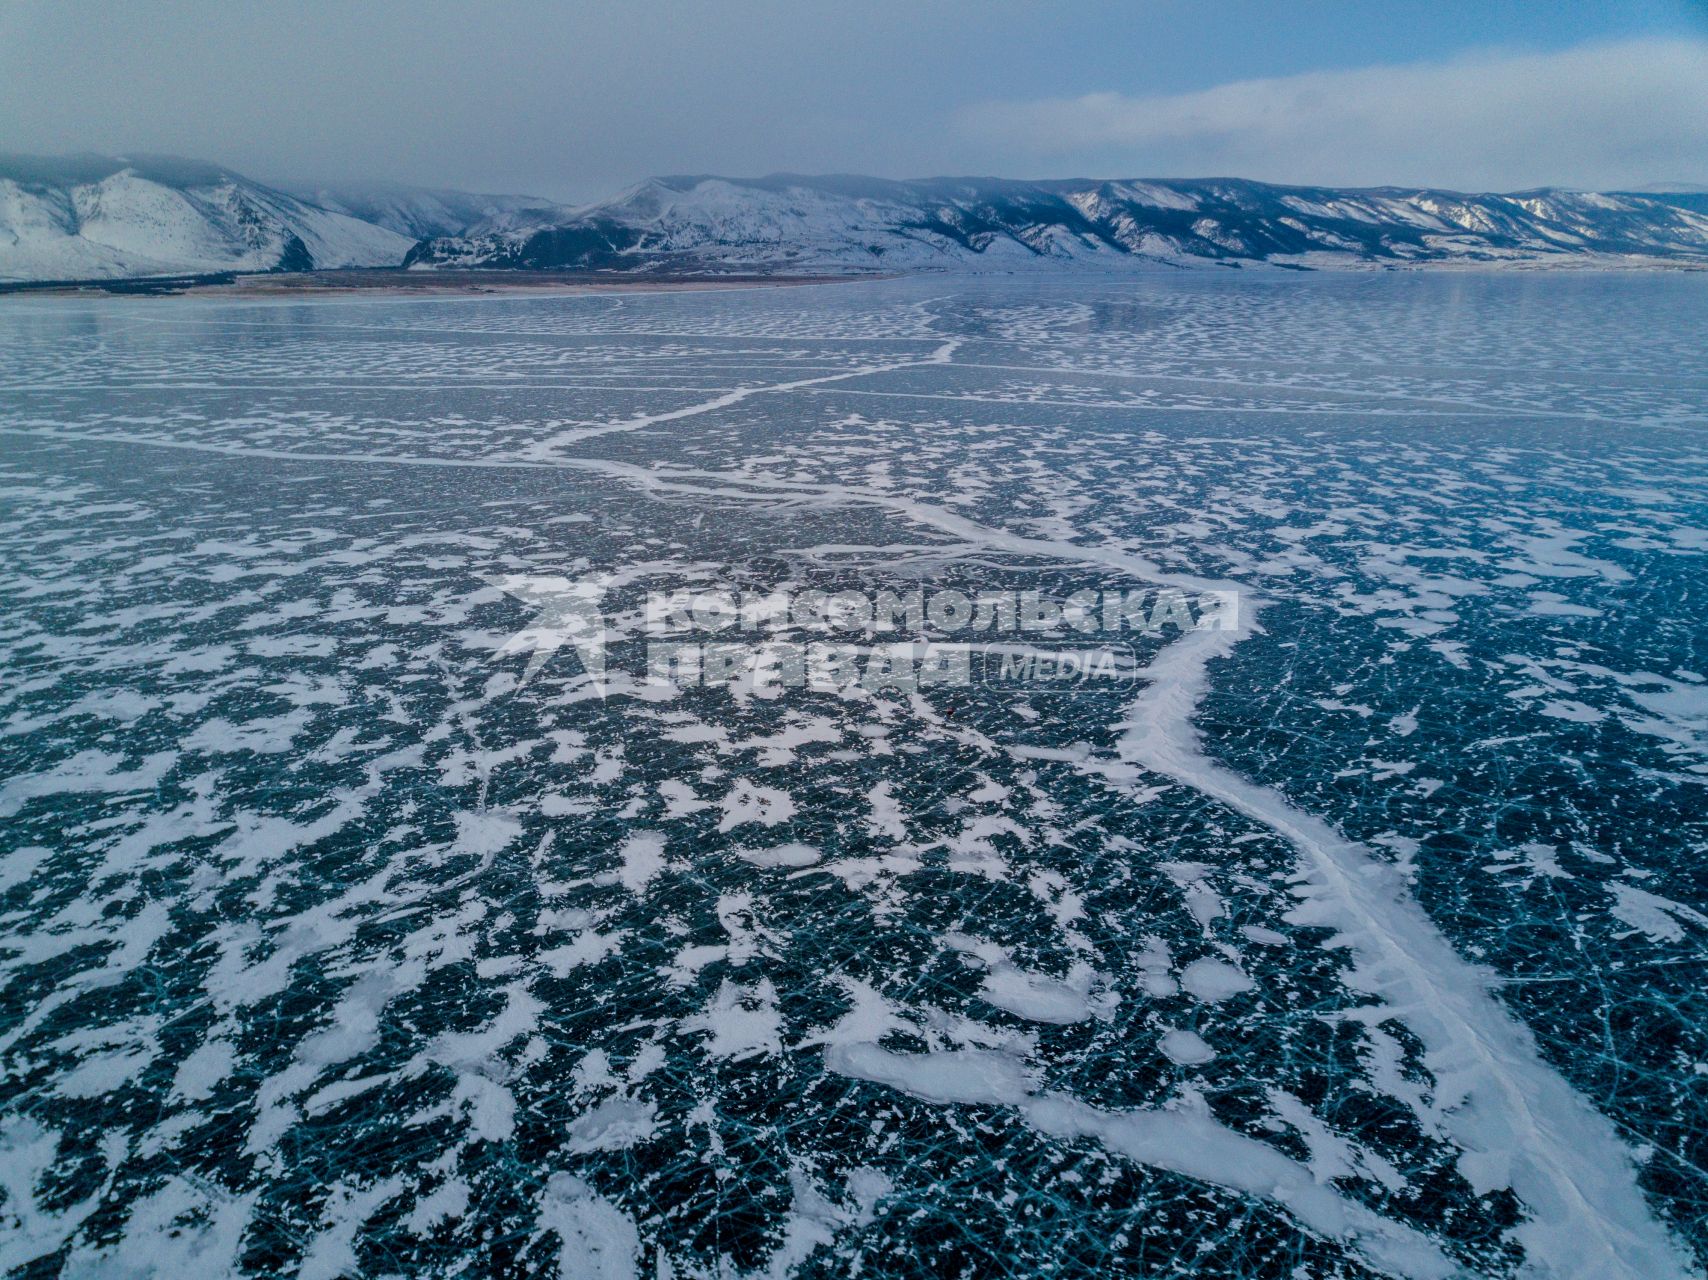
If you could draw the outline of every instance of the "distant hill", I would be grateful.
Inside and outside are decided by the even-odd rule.
[[[536,223],[573,216],[572,209],[535,196],[479,194],[450,189],[424,188],[376,182],[321,185],[283,183],[279,188],[312,205],[358,218],[415,240],[459,235],[478,224],[496,225],[505,219],[523,219]]]
[[[1629,195],[1666,204],[1704,214],[1708,214],[1708,188],[1691,187],[1672,190],[1659,190],[1615,193],[1621,195]]]
[[[1427,263],[1708,262],[1708,214],[1677,196],[1591,193],[1549,189],[1494,195],[1410,188],[1341,189],[1281,186],[1235,179],[1018,181],[984,178],[895,181],[846,176],[777,175],[753,180],[702,176],[658,178],[567,218],[476,225],[460,236],[428,239],[410,251],[410,265],[688,272],[769,271],[876,272],[970,266],[1271,264],[1304,267]]]
[[[673,177],[650,179],[611,201],[576,209],[535,198],[378,184],[268,186],[216,165],[171,156],[0,156],[0,281],[84,280],[213,273],[368,267],[544,269],[652,274],[802,273],[842,274],[932,270],[1265,265],[1301,268],[1430,265],[1708,265],[1708,192],[1598,193],[1545,189],[1507,194],[1474,194],[1414,188],[1344,189],[1273,185],[1236,179],[1023,181],[983,178],[895,181],[851,176]]]
[[[0,154],[0,281],[108,279],[197,272],[293,270],[398,264],[411,247],[413,238],[365,220],[317,206],[216,165],[173,157],[84,155],[51,157]]]

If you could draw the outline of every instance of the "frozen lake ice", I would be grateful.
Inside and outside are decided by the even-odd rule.
[[[1708,280],[1699,275],[1158,274],[1115,280],[914,280],[709,292],[438,300],[5,300],[0,336],[0,1267],[32,1275],[698,1275],[1687,1276],[1708,1265],[1708,362]],[[1242,626],[1124,631],[1137,679],[1102,686],[664,687],[644,678],[645,593],[729,588],[755,592],[1234,593]],[[543,644],[524,580],[590,587],[607,647]]]

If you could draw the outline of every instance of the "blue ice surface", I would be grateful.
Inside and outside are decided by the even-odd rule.
[[[767,289],[423,300],[10,300],[0,314],[0,1264],[29,1275],[1103,1276],[1696,1275],[1708,1260],[1708,802],[1708,279],[1698,275],[1161,273],[1117,279],[925,279]],[[1120,688],[661,689],[639,679],[649,589],[1127,591],[1173,586],[1238,591],[1244,630],[1127,636],[1148,672]],[[603,684],[568,645],[526,679],[531,608],[496,583],[527,577],[598,583],[612,640]]]

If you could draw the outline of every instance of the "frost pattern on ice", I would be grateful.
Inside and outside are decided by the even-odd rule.
[[[51,1272],[346,1273],[780,1274],[1689,1275],[1705,1257],[1708,894],[1698,878],[1708,766],[1708,659],[1694,613],[1707,549],[1700,281],[1229,281],[1148,279],[1115,285],[933,282],[654,297],[234,305],[34,304],[0,315],[0,601],[1,976],[0,1263]],[[644,589],[733,581],[775,586],[1240,587],[1256,627],[1140,643],[1148,677],[1134,696],[981,689],[914,695],[660,695],[631,676]],[[532,614],[497,584],[522,574],[600,581],[616,634],[602,682],[571,656],[501,651]]]

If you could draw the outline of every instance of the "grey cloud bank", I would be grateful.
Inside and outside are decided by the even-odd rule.
[[[957,113],[961,134],[987,145],[1007,145],[1034,164],[1080,163],[1127,172],[1214,172],[1274,181],[1348,185],[1413,184],[1483,190],[1565,185],[1609,190],[1708,174],[1708,41],[1680,39],[1626,41],[1546,54],[1477,54],[1446,62],[1316,73],[1227,84],[1193,93],[1139,97],[1103,92],[1073,98],[982,104]]]
[[[0,151],[162,153],[206,157],[273,184],[390,181],[583,202],[606,197],[649,174],[853,172],[896,178],[957,172],[1022,177],[1231,174],[1301,184],[1399,183],[1495,191],[1548,183],[1607,188],[1665,179],[1708,182],[1708,45],[1700,11],[1661,0],[1617,11],[1517,7],[1499,12],[1451,0],[1427,8],[1401,0],[1380,15],[1333,0],[1278,16],[1257,5],[1089,2],[1049,12],[1018,3],[840,6],[737,0],[715,6],[550,4],[530,0],[484,9],[433,2],[263,8],[165,0],[143,6],[21,0],[0,10]]]

